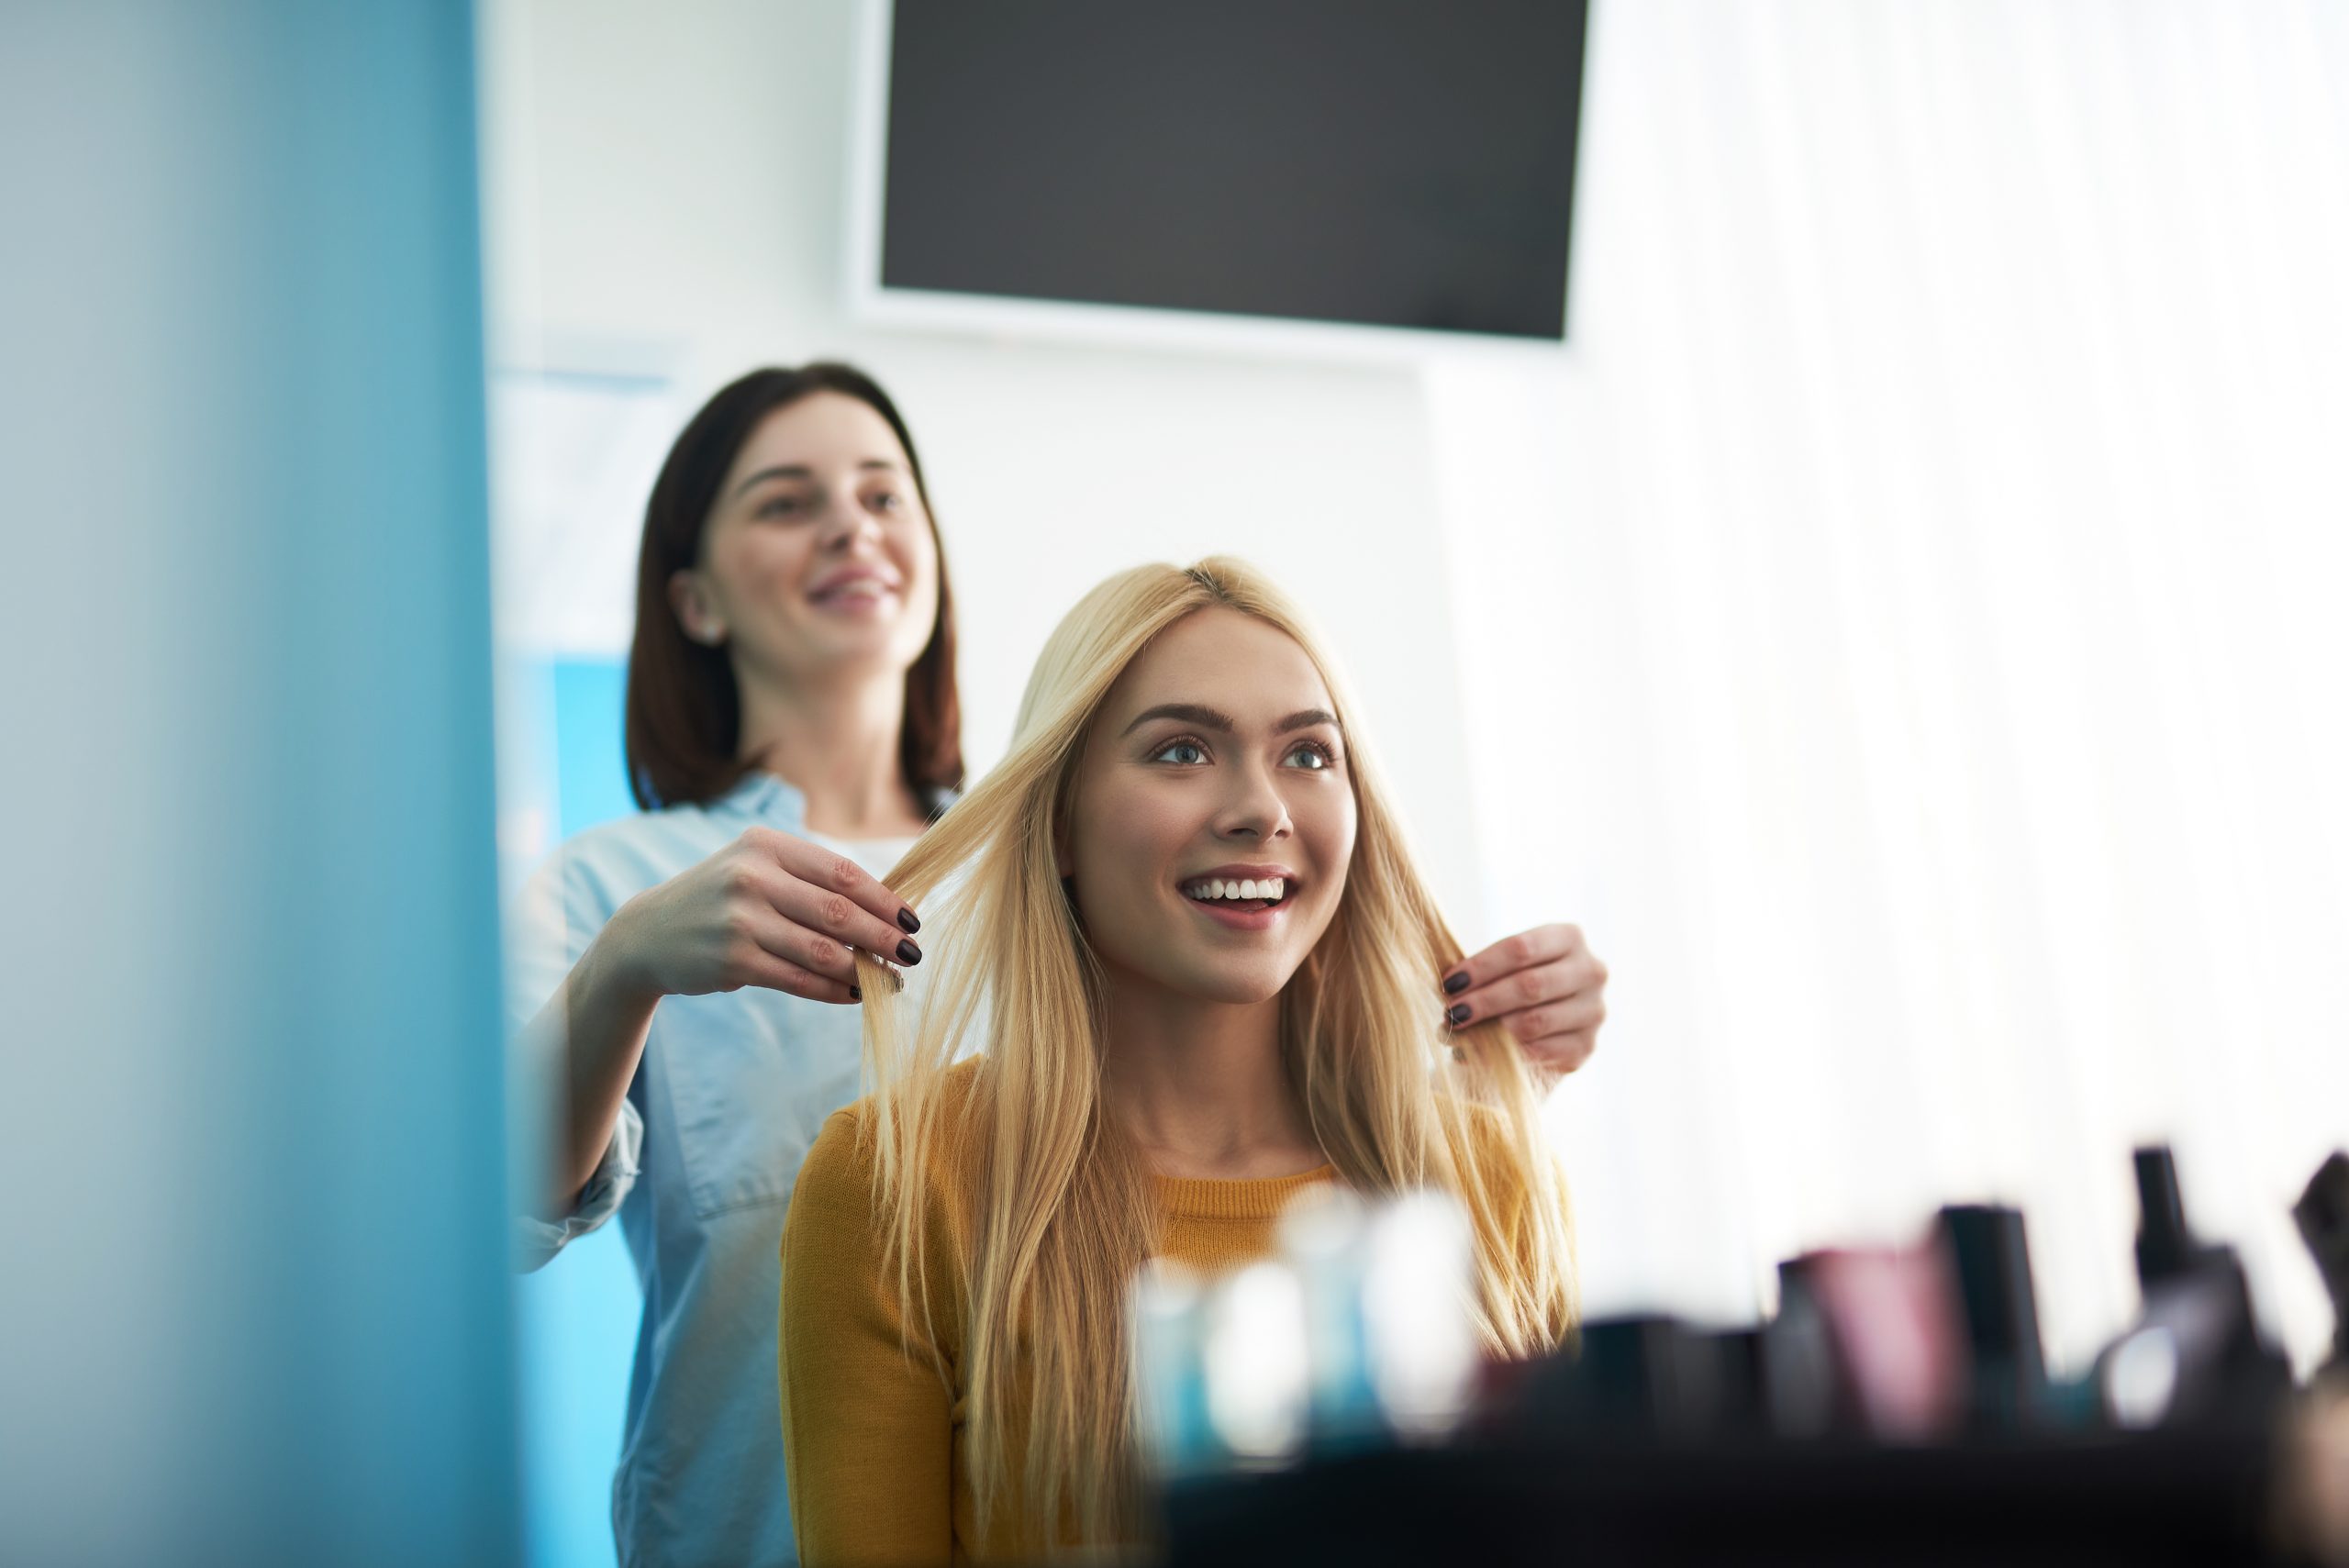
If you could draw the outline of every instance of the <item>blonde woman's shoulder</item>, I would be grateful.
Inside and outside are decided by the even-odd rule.
[[[868,1222],[879,1183],[881,1103],[878,1095],[868,1095],[835,1112],[827,1120],[802,1165],[792,1203],[792,1221],[797,1223],[804,1203],[811,1217],[820,1212],[835,1222]],[[920,1180],[940,1200],[962,1189],[972,1128],[972,1115],[985,1057],[971,1057],[952,1065],[941,1073],[934,1126],[940,1134],[923,1158]]]

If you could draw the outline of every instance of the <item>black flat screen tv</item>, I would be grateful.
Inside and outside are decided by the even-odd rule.
[[[865,286],[873,295],[1070,306],[1556,343],[1564,339],[1587,4],[1577,0],[894,0],[874,45],[886,63],[878,152],[868,150]]]

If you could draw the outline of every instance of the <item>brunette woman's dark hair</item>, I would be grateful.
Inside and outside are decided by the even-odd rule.
[[[707,803],[723,795],[764,758],[740,756],[740,695],[727,651],[688,639],[672,606],[668,587],[674,573],[697,564],[702,537],[725,480],[745,441],[769,414],[818,392],[831,392],[859,399],[885,418],[902,446],[926,514],[929,495],[911,435],[893,402],[873,379],[845,363],[815,362],[794,369],[765,368],[750,373],[713,395],[682,431],[664,462],[649,499],[640,556],[635,628],[627,675],[624,745],[630,790],[640,807]],[[963,780],[952,600],[941,539],[938,540],[938,611],[928,644],[907,673],[899,757],[904,778],[925,810],[934,815]]]

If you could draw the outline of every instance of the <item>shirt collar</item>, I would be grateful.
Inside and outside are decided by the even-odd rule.
[[[715,803],[713,809],[735,814],[796,835],[802,831],[805,817],[805,796],[796,787],[765,770],[753,768],[726,795]]]
[[[804,832],[806,807],[803,792],[776,775],[754,767],[726,795],[711,805],[712,811],[730,812],[796,835]],[[938,809],[941,810],[960,799],[961,790],[950,789],[938,792]]]

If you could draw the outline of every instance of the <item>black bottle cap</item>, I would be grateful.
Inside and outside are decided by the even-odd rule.
[[[2134,1151],[2135,1174],[2141,1210],[2141,1225],[2134,1247],[2141,1284],[2149,1285],[2185,1272],[2197,1251],[2186,1223],[2174,1158],[2167,1146],[2154,1146]]]

